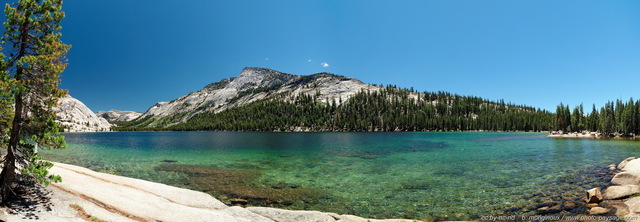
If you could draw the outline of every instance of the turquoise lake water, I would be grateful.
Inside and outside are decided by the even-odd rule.
[[[401,218],[476,219],[482,216],[503,214],[507,208],[525,208],[548,197],[554,200],[553,194],[577,195],[594,184],[577,183],[573,180],[585,181],[580,175],[588,176],[591,169],[604,169],[610,164],[616,164],[625,158],[640,154],[640,141],[572,139],[550,139],[539,133],[443,133],[421,132],[365,133],[288,133],[266,132],[111,132],[107,133],[79,133],[65,134],[69,147],[64,150],[42,151],[46,159],[83,166],[94,170],[113,173],[208,192],[226,202],[233,198],[248,198],[250,205],[264,205],[295,209],[306,209],[344,213],[377,218]]]

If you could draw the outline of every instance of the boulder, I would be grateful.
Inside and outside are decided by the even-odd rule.
[[[303,221],[326,222],[336,222],[335,218],[325,213],[317,211],[297,211],[278,209],[274,208],[260,207],[248,207],[246,209],[254,213],[278,222],[294,222]]]
[[[544,207],[537,209],[537,213],[541,215],[545,215],[558,213],[562,211],[563,210],[562,205],[554,205],[556,206],[548,207]]]
[[[640,192],[640,186],[636,185],[624,185],[622,186],[609,186],[605,191],[604,195],[604,199],[618,199],[630,196],[639,192]]]
[[[634,174],[627,172],[622,172],[617,174],[612,178],[611,183],[617,185],[640,185],[640,177],[638,174]]]
[[[636,159],[636,157],[630,157],[628,158],[627,158],[618,164],[617,167],[619,170],[623,170],[625,166],[626,166],[629,161]]]
[[[598,203],[602,201],[603,200],[603,196],[600,190],[600,188],[593,188],[589,190],[587,190],[586,201],[588,203]]]
[[[609,170],[612,171],[616,169],[616,165],[612,164],[608,166]]]
[[[621,202],[617,202],[607,201],[608,202],[603,202],[603,207],[606,208],[611,209],[611,212],[616,216],[624,216],[629,214],[630,213],[629,208],[625,203]]]
[[[635,159],[628,161],[624,166],[622,170],[629,173],[636,174],[640,174],[640,159]]]
[[[634,198],[630,198],[623,202],[628,206],[628,208],[631,214],[635,214],[640,213],[640,197],[632,197]]]
[[[605,214],[610,212],[610,209],[599,207],[594,207],[589,210],[589,214],[594,215],[600,215]]]

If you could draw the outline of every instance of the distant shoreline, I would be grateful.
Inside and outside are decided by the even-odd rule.
[[[575,132],[569,133],[559,132],[553,131],[555,132],[550,132],[547,136],[547,137],[552,138],[568,138],[589,139],[608,139],[629,140],[640,140],[640,136],[627,136],[619,135],[609,136],[605,136],[600,133],[596,132]]]
[[[576,133],[578,132],[570,133],[554,132],[550,132],[547,136],[547,137],[554,138],[589,138],[593,139],[600,138],[604,138],[599,133],[593,132],[588,132]]]

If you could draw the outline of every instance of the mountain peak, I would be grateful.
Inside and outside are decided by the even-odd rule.
[[[256,67],[246,67],[242,70],[241,74],[243,72],[251,72],[249,71],[258,72],[265,72],[276,71],[268,68]]]
[[[272,69],[267,68],[253,67],[245,67],[241,72],[238,77],[239,78],[243,77],[244,76],[295,76],[287,73],[283,73]]]
[[[245,67],[238,76],[224,79],[207,85],[201,90],[193,92],[169,102],[158,103],[150,108],[141,117],[154,118],[141,124],[152,127],[164,126],[186,121],[190,118],[200,113],[219,112],[229,108],[243,105],[284,93],[292,95],[315,95],[317,100],[327,103],[334,101],[344,101],[364,89],[377,91],[377,87],[367,85],[358,80],[328,73],[321,73],[310,75],[294,75],[266,68],[252,67]],[[158,120],[167,116],[177,116],[170,118],[172,122],[162,122]]]
[[[296,75],[289,74],[266,68],[246,67],[242,71],[238,77],[233,79],[229,86],[231,86],[241,91],[251,87],[266,87],[271,86],[277,84],[282,84],[296,77]]]

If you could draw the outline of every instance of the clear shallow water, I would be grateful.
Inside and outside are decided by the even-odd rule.
[[[531,205],[531,194],[559,192],[560,180],[573,184],[567,178],[595,167],[604,167],[640,153],[640,143],[636,141],[561,139],[546,138],[543,134],[523,133],[316,133],[235,132],[113,132],[109,133],[81,133],[65,134],[69,146],[66,150],[43,151],[43,156],[49,160],[75,164],[99,171],[115,172],[121,175],[210,192],[225,201],[252,189],[264,192],[283,191],[287,194],[305,188],[321,194],[311,201],[303,198],[267,203],[275,206],[296,209],[309,209],[354,214],[367,217],[390,218],[423,218],[476,219],[481,216],[498,214],[507,208]],[[221,194],[207,184],[223,189],[219,180],[226,178],[231,181],[240,176],[237,183],[248,188]],[[201,177],[206,170],[218,177]],[[564,186],[566,190],[580,188],[575,186]],[[294,192],[294,196],[307,194]]]

